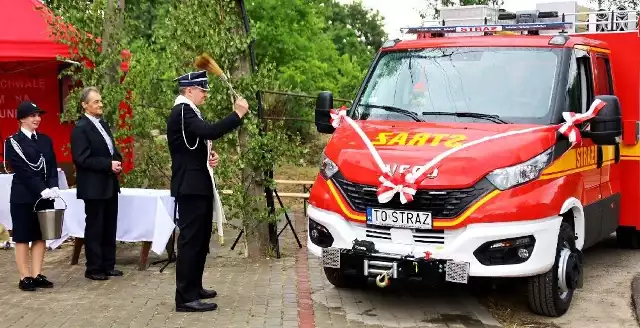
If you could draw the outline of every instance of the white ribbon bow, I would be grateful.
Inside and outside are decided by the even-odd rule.
[[[600,109],[604,107],[607,104],[599,99],[596,99],[591,105],[588,111],[584,113],[577,114],[573,112],[563,112],[562,115],[565,121],[562,125],[558,130],[561,133],[566,136],[573,146],[577,143],[581,141],[578,128],[574,125],[579,124],[596,116]]]
[[[347,111],[345,107],[343,107],[338,110],[337,111],[332,109],[330,112],[331,121],[331,125],[335,128],[337,129],[340,125],[342,121],[342,119],[347,116],[346,115]]]
[[[381,184],[379,188],[380,192],[377,198],[380,203],[385,203],[389,202],[393,198],[396,193],[399,193],[401,203],[405,204],[412,200],[417,191],[415,188],[409,187],[401,183],[396,184],[390,181],[383,176],[380,176],[379,180]]]

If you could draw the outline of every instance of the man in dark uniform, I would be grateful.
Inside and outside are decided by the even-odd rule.
[[[242,117],[248,112],[248,105],[245,99],[237,99],[234,105],[234,111],[218,122],[211,123],[204,120],[198,107],[204,103],[208,92],[208,77],[205,70],[186,74],[177,78],[179,89],[179,93],[167,121],[167,139],[172,162],[171,195],[177,200],[178,210],[178,224],[179,232],[177,249],[175,309],[180,312],[198,312],[215,310],[218,306],[214,303],[205,303],[200,300],[216,297],[216,291],[203,289],[202,278],[213,227],[212,221],[214,200],[213,183],[208,168],[209,163],[217,164],[217,156],[211,160],[207,140],[217,140],[242,125]]]

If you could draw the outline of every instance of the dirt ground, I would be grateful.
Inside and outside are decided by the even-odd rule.
[[[631,283],[635,275],[640,272],[640,250],[628,250],[616,248],[614,235],[612,237],[585,251],[585,271],[584,288],[575,293],[571,307],[565,315],[559,318],[547,318],[531,314],[526,305],[526,300],[521,293],[515,292],[519,286],[519,281],[506,282],[490,292],[482,291],[480,296],[484,303],[490,307],[494,315],[505,327],[512,328],[530,327],[535,328],[554,328],[558,327],[567,328],[635,328],[639,326],[636,320],[631,298]]]

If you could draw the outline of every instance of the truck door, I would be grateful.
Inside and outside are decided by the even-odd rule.
[[[601,167],[601,175],[600,188],[602,208],[602,220],[600,238],[605,238],[615,231],[619,223],[620,203],[620,178],[621,170],[619,162],[620,158],[620,150],[619,146],[598,146],[599,152],[598,162]],[[594,50],[591,56],[593,63],[595,95],[614,95],[612,72],[608,53],[603,51]]]
[[[576,159],[576,171],[582,175],[583,187],[582,204],[583,204],[585,219],[585,237],[584,248],[591,246],[599,241],[602,233],[601,176],[601,168],[598,164],[598,146],[594,144],[590,138],[582,137],[583,141],[581,145],[574,147]],[[576,112],[585,113],[589,108],[594,99],[594,72],[590,55],[586,49],[574,49],[575,60],[574,64],[576,77],[574,81],[574,94],[577,93],[574,98],[579,98],[578,104],[572,106],[577,107]]]

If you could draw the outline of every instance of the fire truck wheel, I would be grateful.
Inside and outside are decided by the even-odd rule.
[[[324,267],[325,276],[329,282],[333,285],[338,288],[362,288],[366,286],[369,277],[362,275],[363,276],[350,275],[345,273],[344,270],[337,268]]]
[[[528,299],[529,307],[534,313],[550,317],[559,317],[566,313],[571,303],[574,291],[582,274],[582,262],[580,259],[579,251],[575,248],[575,235],[572,228],[569,224],[562,222],[560,229],[555,260],[553,267],[545,273],[528,278]]]

